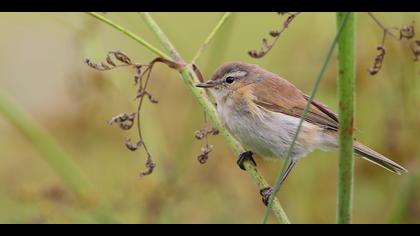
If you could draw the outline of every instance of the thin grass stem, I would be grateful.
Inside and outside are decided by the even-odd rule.
[[[198,49],[191,62],[191,63],[195,63],[205,50],[209,44],[216,34],[222,27],[231,14],[231,12],[226,12],[220,19],[216,25],[206,39],[199,49]]]
[[[115,23],[111,20],[97,13],[93,12],[88,12],[88,14],[107,24],[116,29],[139,43],[157,55],[164,58],[169,59],[169,56],[164,53],[152,45],[142,38],[133,33],[125,28]]]

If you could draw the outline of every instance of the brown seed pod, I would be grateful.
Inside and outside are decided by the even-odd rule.
[[[114,67],[118,66],[112,61],[112,60],[110,56],[110,55],[109,53],[106,57],[106,62],[110,65]]]
[[[272,30],[269,32],[270,36],[275,37],[276,37],[280,35],[280,32],[276,30]]]
[[[118,124],[121,129],[126,130],[131,129],[134,123],[134,118],[135,120],[136,113],[129,114],[127,113],[122,113],[118,115],[111,118],[112,119],[108,122],[111,126],[114,123]]]
[[[194,135],[196,139],[201,140],[205,138],[206,137],[211,134],[212,135],[217,135],[219,134],[219,130],[213,127],[214,128],[209,129],[207,128],[203,128],[199,130],[196,131]]]
[[[401,27],[400,32],[399,30],[400,34],[399,39],[400,39],[404,38],[409,40],[410,39],[414,37],[415,36],[414,21],[409,25]]]
[[[201,148],[201,152],[200,155],[197,156],[197,160],[198,160],[200,164],[205,164],[207,161],[209,157],[209,153],[213,150],[213,145],[206,144],[206,145]]]
[[[374,60],[374,64],[370,69],[369,67],[368,72],[371,74],[369,75],[374,75],[378,73],[381,70],[383,62],[386,52],[385,47],[382,45],[378,45],[377,47],[378,53]]]
[[[411,50],[414,56],[414,61],[419,61],[420,59],[420,40],[416,40],[412,42],[411,42],[410,46],[410,50]]]
[[[128,149],[132,151],[136,151],[139,147],[143,145],[143,141],[141,140],[136,143],[132,143],[130,138],[128,138],[125,140],[125,144]]]
[[[128,65],[132,65],[131,60],[127,55],[120,51],[113,51],[109,53],[113,54],[116,59],[121,62]]]
[[[145,165],[147,169],[147,170],[140,173],[140,177],[143,177],[151,174],[156,166],[156,164],[154,163],[150,154],[148,154],[147,160]]]
[[[272,42],[270,44],[266,38],[262,38],[262,46],[260,51],[254,50],[252,50],[248,51],[248,55],[254,58],[261,58],[265,56],[273,47],[279,38],[280,36],[284,31],[284,30],[288,28],[290,23],[294,20],[297,15],[301,13],[297,12],[291,12],[287,13],[281,12],[280,15],[288,14],[289,15],[284,22],[283,21],[282,28],[279,30],[270,30],[268,34],[273,38],[274,38]]]

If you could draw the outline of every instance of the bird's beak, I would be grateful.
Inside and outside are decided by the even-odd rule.
[[[208,81],[203,83],[199,83],[195,85],[196,87],[205,88],[209,88],[213,87],[217,85],[217,83],[212,80],[208,80]]]

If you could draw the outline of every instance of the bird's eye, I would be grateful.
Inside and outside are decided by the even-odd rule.
[[[225,79],[226,83],[230,84],[234,82],[235,81],[235,77],[232,77],[230,76]]]

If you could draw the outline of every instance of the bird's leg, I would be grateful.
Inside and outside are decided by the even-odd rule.
[[[268,206],[269,201],[271,194],[272,196],[273,190],[271,186],[260,189],[260,195],[262,196],[262,200],[266,207],[267,206]],[[295,166],[296,162],[295,160],[291,160],[286,170],[281,177],[281,179],[279,185],[279,189],[286,179],[289,174],[293,168]]]
[[[237,162],[238,166],[243,170],[246,170],[243,164],[243,162],[246,160],[250,160],[256,167],[256,163],[252,156],[253,156],[253,152],[251,151],[244,151],[246,152],[242,152],[238,157]]]

